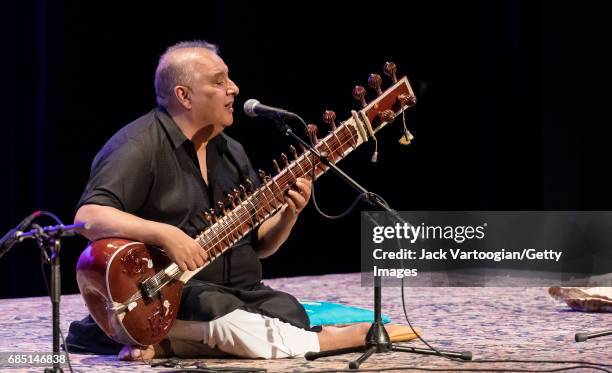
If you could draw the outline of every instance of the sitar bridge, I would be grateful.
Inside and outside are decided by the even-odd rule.
[[[159,290],[163,285],[156,281],[156,277],[152,277],[142,281],[139,285],[142,294],[142,298],[147,301],[153,299],[159,291]]]
[[[156,297],[161,289],[172,281],[174,277],[169,275],[165,272],[162,271],[152,277],[146,279],[139,283],[139,287],[143,298],[146,302]]]

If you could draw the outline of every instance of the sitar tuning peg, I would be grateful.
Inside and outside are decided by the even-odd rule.
[[[365,99],[366,91],[364,87],[358,85],[356,86],[355,86],[352,92],[353,97],[359,101],[362,107],[363,108],[367,105]]]
[[[317,144],[319,141],[317,137],[318,129],[318,127],[314,124],[308,124],[306,130],[306,135],[309,136],[313,144]]]
[[[212,219],[212,221],[216,223],[217,221],[217,211],[213,208],[209,208],[209,213]]]
[[[390,62],[386,62],[383,69],[385,74],[386,75],[391,78],[391,79],[394,84],[397,83],[397,79],[396,75],[397,67],[395,63],[388,61]]]
[[[335,121],[336,117],[336,113],[335,112],[330,110],[326,110],[323,115],[323,120],[326,124],[330,125],[332,131],[336,131],[336,125]]]
[[[260,169],[259,171],[258,169],[258,178],[259,178],[261,183],[264,184],[266,183],[267,179],[267,177],[264,171]]]
[[[288,167],[289,163],[289,161],[287,155],[285,153],[281,153],[281,161],[282,161],[285,168]]]
[[[379,114],[383,122],[385,122],[389,123],[394,121],[396,117],[395,113],[392,110],[388,109],[383,111]]]
[[[254,189],[254,185],[252,181],[248,178],[249,177],[245,178],[245,182],[248,194],[252,193]]]
[[[414,96],[410,96],[406,94],[402,94],[398,95],[397,99],[403,107],[404,106],[412,107],[413,106],[416,104],[416,97]]]
[[[233,209],[234,208],[237,206],[237,205],[235,201],[235,198],[233,194],[228,192],[225,195],[226,198],[231,205]]]
[[[208,225],[212,225],[214,221],[213,216],[208,209],[203,212],[203,215]]]
[[[274,169],[277,174],[281,172],[278,162],[274,159],[272,160]]]
[[[218,201],[217,204],[218,212],[219,210],[220,214],[224,215],[228,212],[227,211],[225,204],[221,201]]]
[[[297,159],[298,158],[297,151],[295,147],[296,146],[290,145],[289,148],[289,150],[293,159]]]
[[[242,202],[242,198],[241,193],[238,189],[234,188],[233,191],[233,192],[235,199],[236,199],[240,202]]]
[[[371,74],[368,79],[368,82],[369,86],[375,89],[378,96],[382,95],[382,88],[381,90],[382,79],[380,75],[376,74]]]

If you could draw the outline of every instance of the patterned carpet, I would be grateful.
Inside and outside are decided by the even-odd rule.
[[[470,350],[475,359],[581,360],[610,365],[606,368],[612,372],[612,336],[601,337],[577,344],[573,340],[576,331],[599,331],[612,328],[612,313],[584,313],[571,311],[567,305],[552,299],[543,287],[429,288],[412,287],[405,290],[407,311],[412,323],[423,329],[425,339],[438,348],[456,351]],[[0,352],[43,352],[51,350],[51,314],[49,298],[0,299]],[[368,308],[372,308],[372,289],[360,286],[360,274],[340,274],[327,276],[284,278],[264,281],[270,286],[293,294],[301,299],[327,301]],[[436,356],[427,356],[408,353],[374,354],[361,368],[378,370],[397,366],[397,371],[417,371],[423,368],[444,368],[451,372],[467,368],[486,369],[549,369],[574,366],[574,364],[506,363],[458,363]],[[336,371],[347,368],[347,363],[359,355],[351,354],[309,362],[304,359],[290,359],[269,361],[237,359],[208,359],[202,360],[209,368],[232,367],[252,367],[263,368],[270,372],[294,372],[324,370]],[[76,372],[117,372],[173,371],[169,368],[153,368],[141,362],[120,362],[113,356],[79,355],[71,354],[71,362]],[[79,295],[69,295],[62,298],[61,311],[61,328],[66,334],[70,321],[81,318],[86,314],[85,307]],[[383,292],[383,312],[395,322],[404,324],[400,288],[385,288]],[[21,367],[1,365],[0,371],[42,371],[41,367]],[[420,341],[405,343],[406,346],[425,347]],[[570,371],[595,371],[592,367]]]

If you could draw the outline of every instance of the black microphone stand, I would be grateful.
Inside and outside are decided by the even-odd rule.
[[[45,368],[44,373],[63,373],[63,369],[60,366],[62,362],[60,350],[60,315],[61,283],[60,260],[61,237],[74,235],[75,230],[81,228],[88,229],[88,225],[84,223],[78,223],[71,225],[65,226],[61,224],[54,226],[42,227],[37,224],[31,225],[35,228],[25,233],[19,234],[18,239],[21,241],[28,238],[36,239],[37,243],[41,250],[41,254],[45,262],[50,264],[51,270],[51,284],[50,293],[52,305],[52,350],[53,364],[52,368]]]
[[[428,355],[438,355],[442,354],[448,357],[471,361],[472,355],[469,351],[458,352],[444,351],[437,352],[433,350],[393,345],[383,324],[381,311],[382,289],[380,276],[374,275],[374,320],[366,336],[364,346],[355,347],[319,352],[307,352],[304,357],[310,361],[323,357],[363,351],[363,355],[349,363],[349,369],[356,369],[374,353],[382,353],[391,351],[402,352],[407,352]],[[319,151],[295,134],[285,122],[283,117],[279,115],[274,118],[280,132],[287,136],[292,138],[307,149],[324,164],[348,184],[360,193],[369,204],[382,209],[389,213],[398,222],[402,224],[407,223],[396,211],[392,209],[375,194],[367,190],[329,160],[328,153]],[[296,115],[297,119],[306,125],[303,119]]]

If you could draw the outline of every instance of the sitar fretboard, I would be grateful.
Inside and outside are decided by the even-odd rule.
[[[314,163],[316,178],[325,172],[327,167],[322,164],[319,159],[307,149],[303,154],[291,162],[279,173],[273,177],[269,177],[261,186],[250,195],[245,197],[241,203],[221,217],[213,224],[196,237],[196,241],[214,258],[221,254],[280,209],[285,203],[284,198],[286,191],[294,185],[297,178],[312,179],[312,168]],[[357,134],[354,127],[347,125],[341,125],[318,143],[315,147],[319,152],[326,151],[331,162],[336,162],[345,157],[357,144]]]

